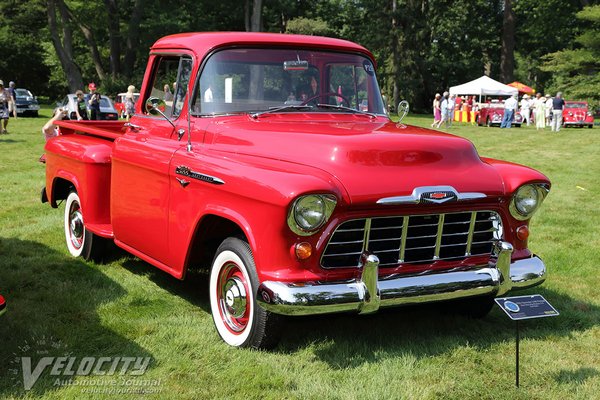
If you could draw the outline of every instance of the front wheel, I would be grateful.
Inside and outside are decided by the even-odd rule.
[[[72,191],[67,198],[65,209],[64,222],[65,235],[67,247],[71,255],[75,257],[81,257],[88,260],[100,261],[104,255],[106,247],[107,240],[94,234],[86,229],[82,212],[80,199],[76,191]]]
[[[265,349],[273,348],[278,343],[282,322],[282,317],[267,311],[258,306],[255,298],[255,294],[259,284],[253,257],[248,243],[238,238],[226,238],[218,248],[211,268],[209,290],[212,316],[217,330],[222,339],[228,344],[235,347],[247,347]]]

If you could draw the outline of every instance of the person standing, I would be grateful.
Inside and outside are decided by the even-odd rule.
[[[564,99],[562,99],[562,93],[558,92],[555,98],[552,99],[552,114],[551,131],[559,132],[562,124],[563,116],[563,112],[565,105]]]
[[[14,81],[10,81],[9,83],[8,92],[9,92],[13,102],[9,102],[9,116],[12,112],[13,117],[16,119],[17,117],[17,110],[18,112],[16,105],[16,95],[15,86],[16,86]]]
[[[133,85],[129,85],[125,97],[125,111],[127,120],[128,120],[134,115],[135,111],[135,102],[134,98],[135,86]]]
[[[92,81],[88,86],[90,93],[90,97],[88,101],[90,108],[90,120],[99,120],[103,119],[100,110],[100,105],[101,95],[96,92],[96,85]]]
[[[12,98],[9,92],[4,88],[4,84],[2,80],[0,80],[0,134],[8,134],[7,127],[9,120],[9,106],[12,102]]]
[[[446,121],[446,128],[451,128],[454,117],[455,105],[455,95],[450,95],[448,99],[447,106],[448,113]]]
[[[545,106],[545,110],[546,126],[549,126],[551,122],[552,112],[553,100],[550,94],[546,94],[545,96],[546,100]]]
[[[448,102],[448,92],[444,92],[440,106],[441,112],[441,118],[436,127],[436,128],[440,128],[441,124],[445,122],[447,122],[446,121],[448,117],[448,106],[447,108]]]
[[[433,108],[434,120],[432,124],[431,123],[431,127],[435,127],[441,120],[441,103],[440,98],[441,100],[441,95],[437,92],[433,101]]]
[[[541,97],[538,93],[537,98],[534,107],[534,117],[536,125],[536,130],[545,129],[546,125],[545,123],[546,121],[545,117],[546,111],[546,97]]]
[[[529,96],[526,94],[524,94],[521,101],[520,112],[521,115],[523,119],[523,122],[525,122],[528,127],[530,124],[531,102],[530,104]]]
[[[500,128],[511,128],[514,115],[515,111],[517,110],[518,104],[515,94],[507,99],[504,103],[504,114],[502,119]]]
[[[76,112],[77,120],[88,120],[87,106],[85,101],[84,94],[82,90],[77,90],[76,93],[76,106],[75,110]]]

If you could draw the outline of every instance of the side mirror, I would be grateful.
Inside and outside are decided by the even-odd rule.
[[[145,105],[146,109],[147,112],[152,115],[161,115],[167,118],[164,112],[166,109],[166,102],[163,100],[155,97],[151,97],[149,98],[148,98]]]
[[[405,99],[398,104],[397,111],[399,118],[398,124],[399,122],[400,124],[403,119],[408,113],[410,108],[409,104]]]
[[[174,129],[175,127],[174,123],[170,119],[170,118],[166,116],[164,112],[166,109],[166,102],[163,100],[155,97],[151,97],[146,100],[145,106],[146,112],[152,115],[160,115],[166,119],[172,126]]]

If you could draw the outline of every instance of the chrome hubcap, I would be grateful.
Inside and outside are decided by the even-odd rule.
[[[239,278],[235,277],[229,279],[225,285],[225,301],[227,308],[227,310],[231,316],[235,318],[239,318],[243,316],[246,310],[246,293],[243,284]]]
[[[219,276],[218,287],[217,285],[219,306],[221,317],[227,328],[234,334],[238,334],[244,331],[247,326],[249,321],[250,307],[248,301],[248,291],[244,275],[238,266],[231,262],[230,264],[224,265]]]
[[[73,204],[69,215],[70,223],[69,222],[70,230],[70,239],[73,246],[78,249],[82,246],[83,242],[84,234],[84,230],[83,217],[78,204]]]

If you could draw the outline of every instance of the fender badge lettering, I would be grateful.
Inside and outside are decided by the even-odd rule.
[[[213,184],[221,185],[225,183],[224,181],[219,178],[200,173],[201,172],[192,171],[189,167],[185,166],[177,166],[175,172],[176,174],[188,177],[194,179]],[[181,183],[184,188],[189,182],[189,181],[182,180],[188,183],[181,182],[183,181],[177,178],[180,183]]]

